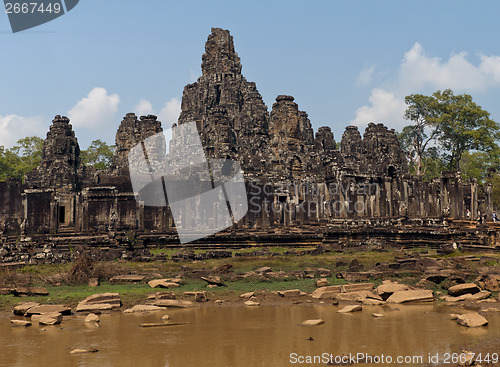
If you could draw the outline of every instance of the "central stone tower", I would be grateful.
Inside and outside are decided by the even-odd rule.
[[[228,30],[213,27],[205,46],[205,52],[202,57],[202,75],[195,83],[185,86],[182,99],[181,112],[179,119],[180,124],[193,121],[197,124],[205,151],[209,158],[230,158],[238,160],[242,163],[246,173],[261,172],[264,168],[264,162],[268,159],[265,155],[268,139],[269,113],[255,84],[247,81],[241,73],[241,66],[240,59],[235,51],[233,39]]]

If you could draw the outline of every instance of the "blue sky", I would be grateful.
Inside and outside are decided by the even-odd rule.
[[[19,138],[33,135],[44,136],[56,114],[70,116],[82,150],[97,138],[112,144],[119,123],[126,112],[155,113],[169,127],[176,119],[184,85],[193,82],[201,73],[201,57],[211,26],[230,30],[247,79],[255,82],[269,109],[278,94],[292,94],[300,108],[308,113],[314,128],[324,125],[331,127],[338,142],[346,125],[357,124],[362,130],[369,121],[381,122],[399,131],[404,125],[404,96],[413,93],[428,94],[451,87],[456,93],[468,93],[500,123],[500,59],[499,24],[500,1],[440,1],[252,1],[82,0],[73,10],[60,18],[30,30],[13,34],[3,7],[0,16],[0,40],[2,47],[0,90],[0,145],[10,146]]]

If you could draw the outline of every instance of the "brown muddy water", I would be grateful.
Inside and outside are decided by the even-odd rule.
[[[3,313],[0,317],[0,366],[39,367],[71,366],[100,367],[114,366],[163,367],[215,366],[220,367],[275,366],[326,366],[326,355],[338,356],[361,353],[384,359],[377,363],[365,364],[359,363],[354,366],[429,366],[429,356],[438,356],[441,363],[447,357],[446,353],[455,353],[463,346],[500,336],[500,315],[488,315],[489,326],[478,329],[469,329],[458,325],[449,319],[450,309],[431,305],[400,305],[391,307],[365,306],[363,311],[350,314],[337,314],[338,306],[303,304],[293,305],[250,307],[221,307],[211,306],[163,311],[147,314],[123,314],[119,312],[101,315],[100,327],[86,324],[83,316],[67,316],[59,326],[40,326],[36,323],[29,328],[10,327],[11,314]],[[172,322],[191,322],[187,325],[152,328],[141,328],[138,324],[148,322],[161,322],[161,316],[169,314]],[[298,326],[304,319],[325,319],[325,324],[315,327],[304,327]],[[70,351],[77,348],[97,348],[99,352],[85,355],[70,355]],[[385,317],[377,319],[371,316],[372,312],[384,313]],[[397,357],[407,357],[407,362],[397,363]],[[392,363],[387,363],[389,356],[393,359]]]

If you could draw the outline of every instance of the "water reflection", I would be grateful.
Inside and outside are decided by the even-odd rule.
[[[67,366],[142,366],[147,367],[232,366],[291,366],[291,354],[298,356],[319,356],[325,353],[334,355],[365,353],[370,355],[409,356],[422,355],[425,359],[429,354],[455,352],[462,346],[478,339],[500,336],[500,315],[488,315],[490,324],[487,328],[469,329],[459,326],[449,319],[449,310],[437,308],[433,305],[406,305],[394,307],[382,306],[364,307],[364,311],[351,314],[338,314],[336,305],[303,305],[248,307],[202,307],[190,309],[161,311],[148,314],[125,314],[120,313],[104,314],[98,327],[84,322],[84,317],[76,316],[66,318],[61,325],[49,327],[12,328],[9,321],[10,315],[4,314],[0,319],[0,366],[23,366],[52,367],[56,365]],[[155,328],[140,328],[139,323],[161,322],[161,317],[168,313],[174,322],[189,321],[189,325]],[[325,324],[315,327],[299,327],[302,320],[324,318]],[[98,353],[78,355],[69,355],[70,351],[77,348],[87,349],[94,348],[99,349]],[[379,319],[371,316],[372,312],[382,313],[386,316]],[[326,365],[321,363],[308,365]]]

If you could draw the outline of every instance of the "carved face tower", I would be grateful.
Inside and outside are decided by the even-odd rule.
[[[196,121],[206,153],[209,158],[230,158],[239,160],[243,165],[245,172],[260,171],[264,169],[263,164],[267,159],[264,152],[268,137],[268,125],[269,117],[267,109],[255,84],[246,80],[241,73],[241,66],[240,59],[235,51],[233,39],[228,30],[213,28],[205,46],[205,52],[202,57],[202,75],[195,83],[187,85],[184,89],[179,124]]]
[[[68,118],[57,115],[53,120],[43,146],[41,163],[35,171],[29,173],[26,178],[26,182],[29,187],[44,188],[54,187],[55,188],[66,188],[72,190],[76,188],[79,182],[78,171],[80,164],[80,151],[77,139]]]

